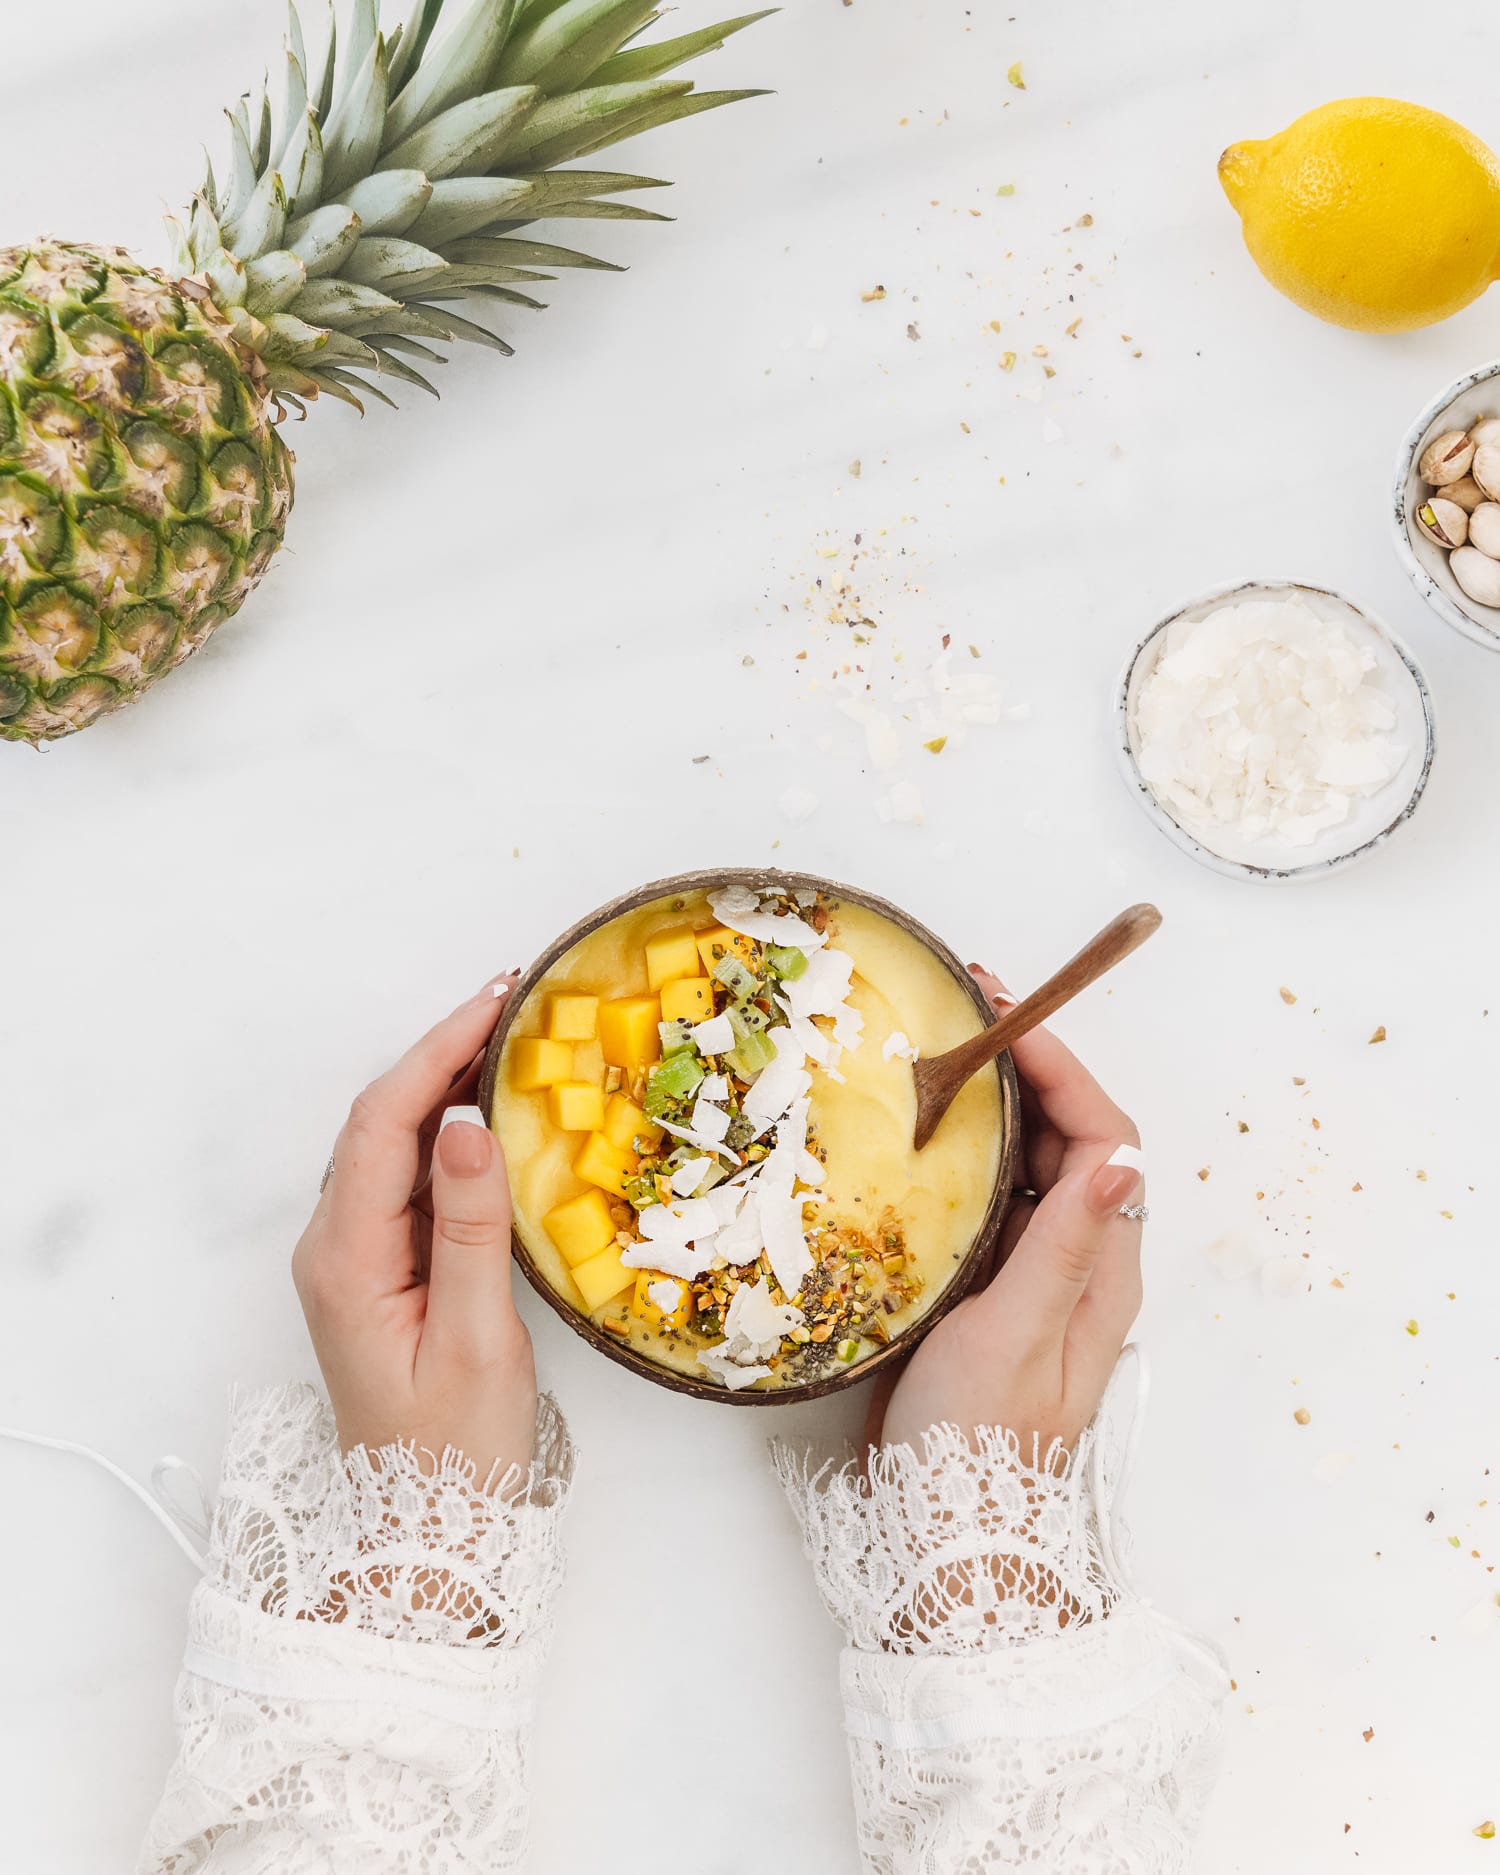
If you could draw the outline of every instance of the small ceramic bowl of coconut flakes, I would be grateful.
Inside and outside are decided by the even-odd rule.
[[[1114,739],[1125,780],[1145,813],[1173,843],[1215,872],[1264,884],[1328,877],[1378,848],[1415,813],[1425,790],[1436,743],[1427,683],[1407,646],[1374,617],[1337,592],[1292,581],[1246,581],[1209,592],[1155,624],[1127,658],[1114,695]]]
[[[1500,360],[1471,371],[1438,394],[1415,418],[1398,451],[1392,494],[1393,543],[1399,560],[1433,611],[1461,634],[1493,651],[1500,651]]]

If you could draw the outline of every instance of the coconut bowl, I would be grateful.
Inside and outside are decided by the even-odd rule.
[[[923,1337],[971,1290],[988,1278],[997,1266],[1001,1227],[1014,1189],[1022,1142],[1019,1085],[1009,1053],[994,1063],[1000,1091],[1002,1136],[997,1172],[982,1221],[967,1252],[928,1309],[876,1353],[839,1372],[764,1393],[754,1388],[733,1392],[708,1378],[698,1379],[661,1366],[636,1349],[618,1343],[556,1289],[537,1264],[519,1229],[512,1236],[514,1260],[543,1300],[575,1334],[607,1358],[664,1388],[723,1405],[759,1407],[802,1403],[864,1381],[908,1358]],[[821,892],[828,900],[861,906],[887,920],[923,946],[965,990],[983,1022],[995,1020],[982,990],[954,952],[908,913],[873,894],[810,874],[762,868],[728,868],[675,876],[652,882],[595,910],[564,933],[523,971],[514,992],[508,997],[483,1061],[478,1101],[487,1116],[493,1115],[501,1058],[509,1032],[546,974],[577,944],[613,920],[656,901],[689,896],[733,885],[787,892]]]

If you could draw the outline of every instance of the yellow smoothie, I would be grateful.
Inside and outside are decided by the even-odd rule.
[[[834,1075],[808,1061],[808,1147],[824,1168],[821,1184],[796,1188],[814,1268],[800,1295],[776,1288],[766,1259],[750,1270],[725,1270],[685,1286],[698,1292],[664,1315],[675,1291],[611,1260],[639,1248],[639,1218],[612,1179],[611,1148],[598,1144],[596,1087],[609,1115],[626,1111],[610,1103],[641,1100],[656,1066],[610,1066],[605,1053],[620,1057],[619,1019],[595,1016],[595,1033],[562,1043],[548,1037],[588,1028],[591,998],[621,1006],[663,995],[673,1008],[692,1000],[692,990],[651,982],[656,966],[683,967],[671,948],[680,933],[706,934],[720,924],[704,896],[658,900],[623,915],[581,940],[546,973],[513,1021],[499,1065],[491,1118],[509,1163],[517,1229],[544,1281],[619,1343],[676,1372],[708,1380],[701,1354],[725,1333],[725,1287],[761,1280],[781,1304],[807,1313],[753,1384],[763,1391],[802,1385],[867,1359],[931,1309],[975,1240],[993,1194],[1003,1147],[1002,1091],[996,1074],[977,1075],[961,1091],[930,1144],[919,1154],[911,1147],[916,1100],[906,1043],[934,1055],[979,1032],[982,1020],[962,986],[920,941],[871,909],[839,900],[818,901],[828,948],[852,960],[846,1006],[864,1019],[860,1044],[833,1055]],[[580,1220],[603,1235],[606,1206],[618,1240],[598,1252],[573,1233]],[[725,1179],[747,1155],[724,1153],[717,1175]],[[741,939],[756,969],[765,946]],[[625,1188],[641,1153],[627,1149]],[[577,1168],[585,1148],[606,1162],[602,1175],[589,1157]],[[630,1142],[649,1148],[651,1132]]]

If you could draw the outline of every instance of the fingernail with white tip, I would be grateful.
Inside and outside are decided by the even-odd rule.
[[[456,1123],[472,1124],[488,1131],[488,1123],[481,1109],[475,1105],[454,1105],[446,1110],[440,1123],[439,1132]]]
[[[1143,1151],[1139,1148],[1122,1143],[1106,1162],[1107,1165],[1128,1167],[1139,1173],[1144,1173],[1145,1163]]]

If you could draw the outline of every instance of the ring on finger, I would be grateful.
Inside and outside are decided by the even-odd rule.
[[[1119,1206],[1118,1215],[1136,1222],[1144,1224],[1149,1218],[1149,1208],[1143,1204],[1131,1204]]]
[[[335,1166],[334,1156],[330,1154],[320,1181],[320,1194],[325,1190],[334,1172]]]

